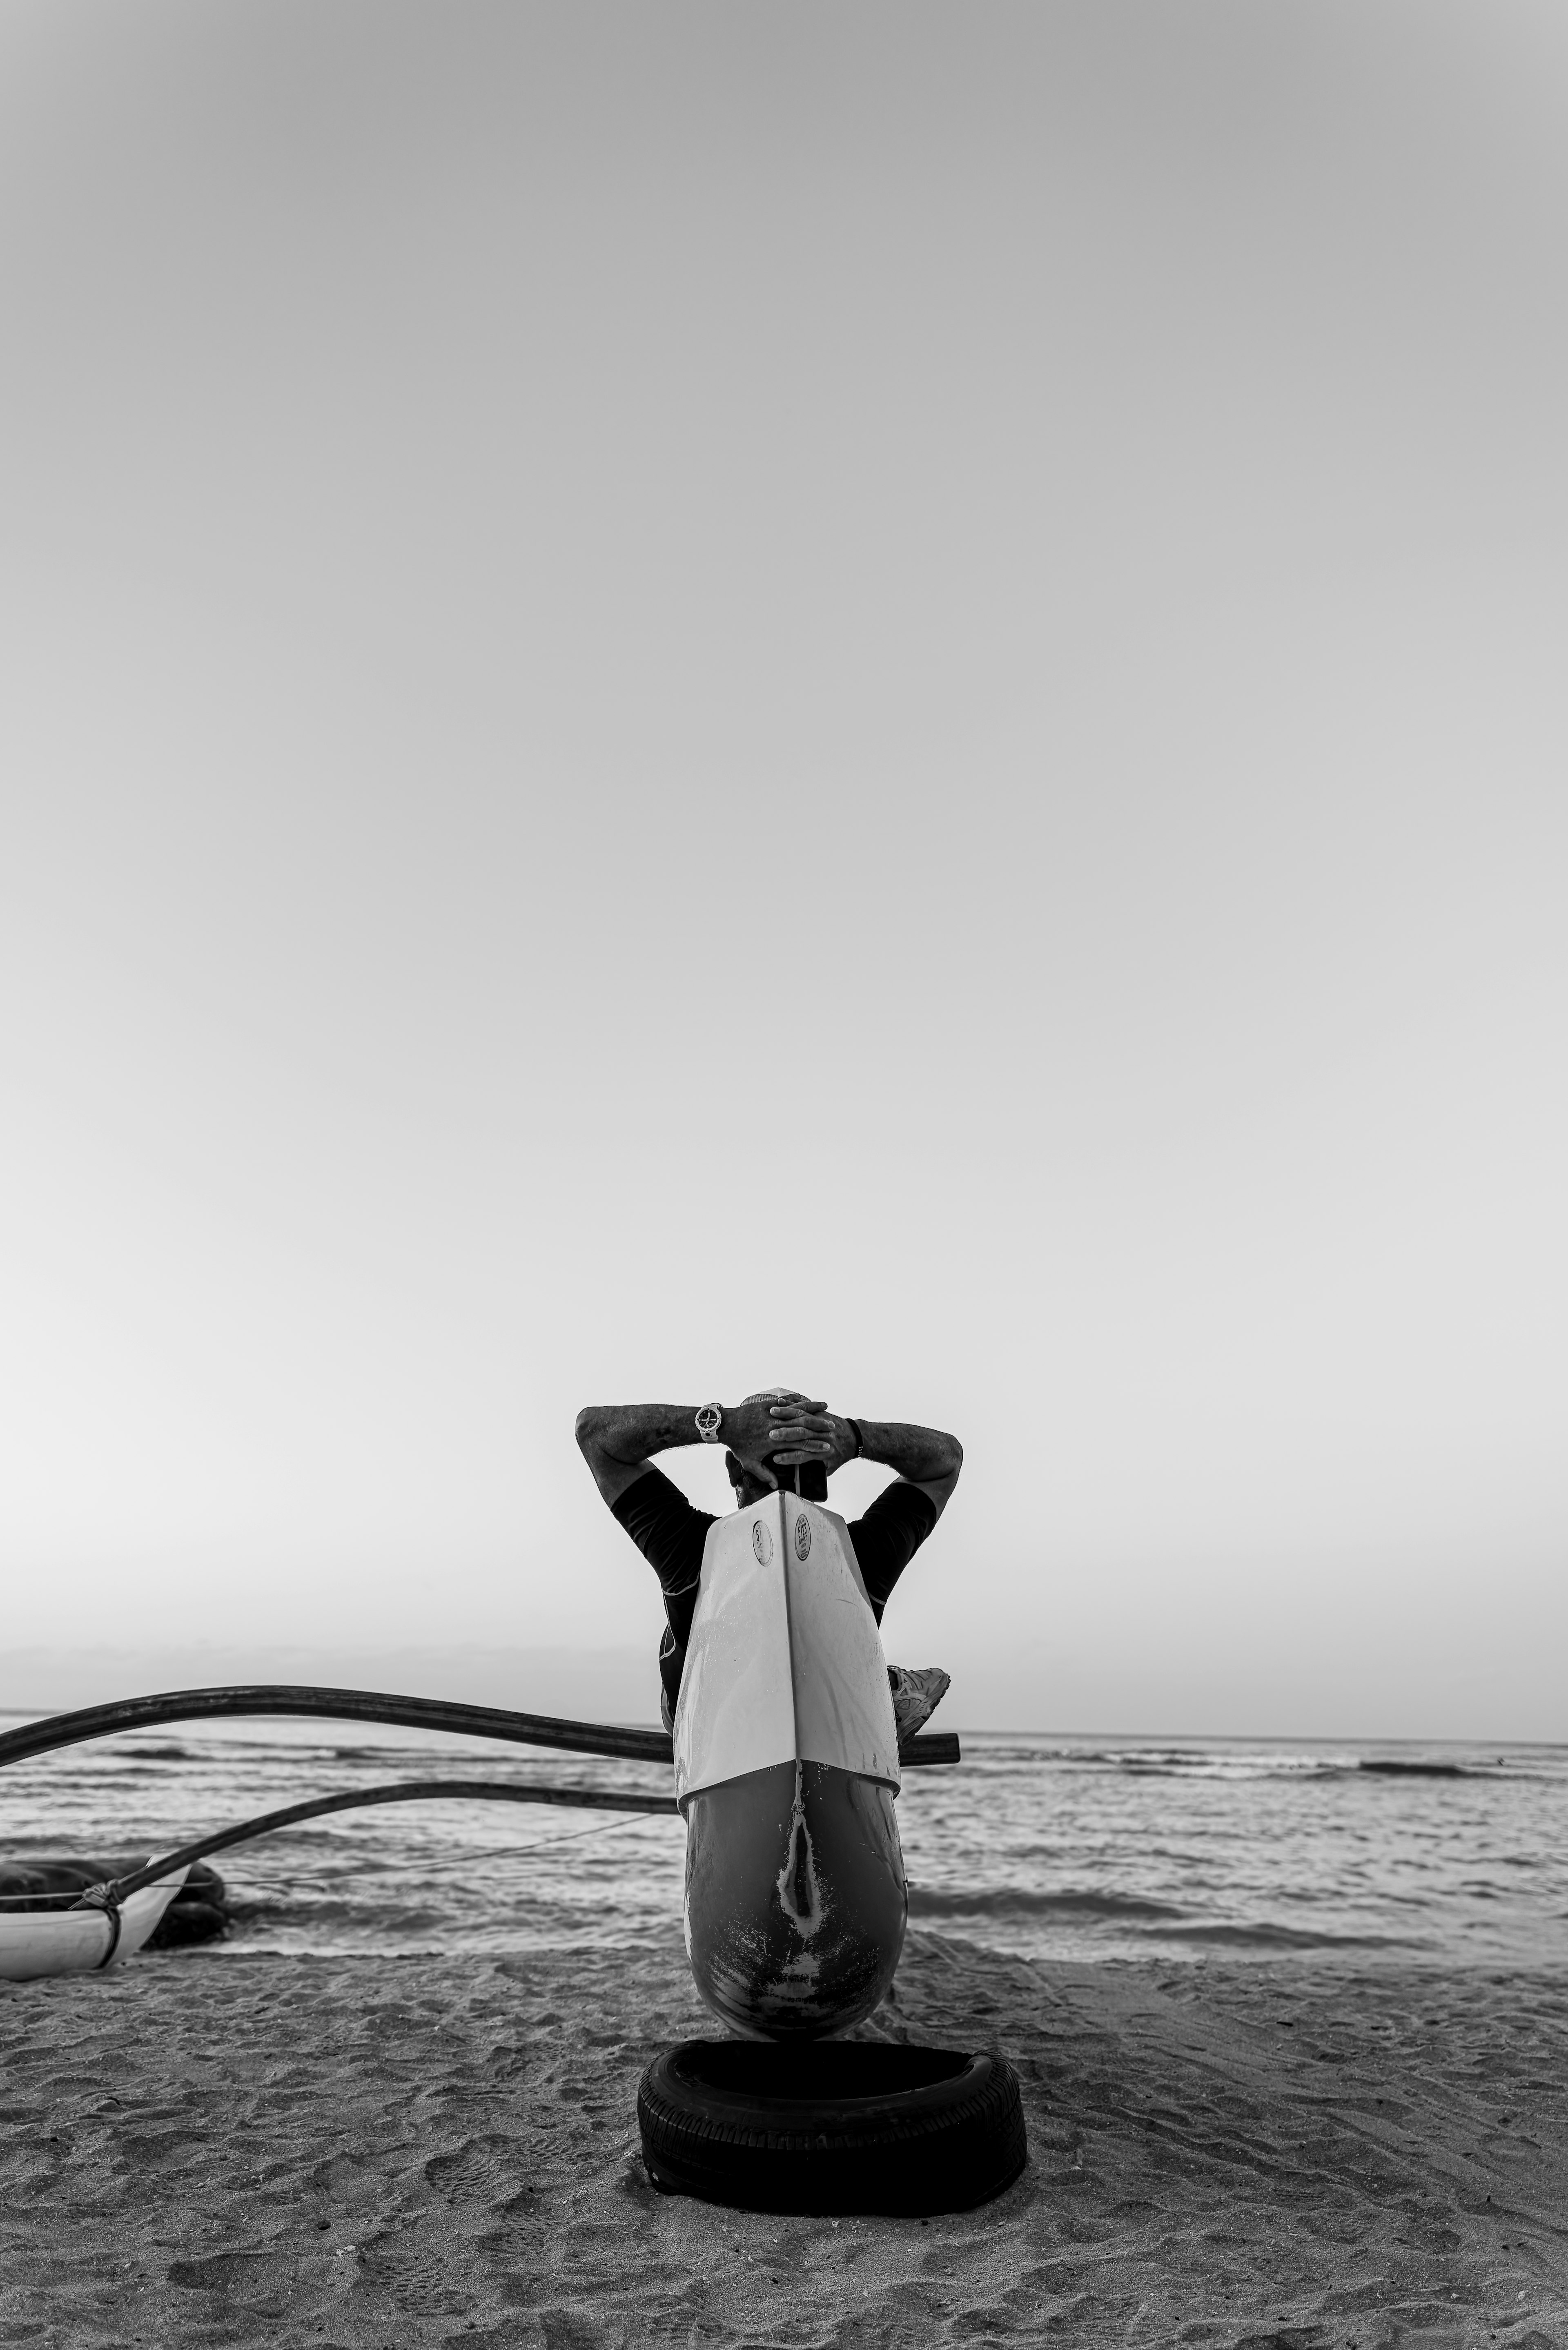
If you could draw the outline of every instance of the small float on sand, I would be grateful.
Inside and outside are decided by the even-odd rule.
[[[25,1981],[61,1974],[105,1970],[122,1962],[146,1945],[186,1879],[182,1868],[112,1902],[104,1898],[104,1886],[60,1892],[0,1894],[0,1980]]]

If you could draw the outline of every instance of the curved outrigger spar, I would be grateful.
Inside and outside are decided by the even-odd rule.
[[[245,1684],[219,1686],[151,1694],[45,1717],[0,1735],[0,1767],[99,1737],[180,1721],[218,1718],[306,1717],[359,1721],[437,1731],[607,1757],[673,1765],[673,1741],[668,1732],[543,1716],[452,1700],[308,1685]],[[925,1732],[906,1741],[898,1753],[904,1768],[956,1763],[961,1758],[960,1742],[955,1734]]]

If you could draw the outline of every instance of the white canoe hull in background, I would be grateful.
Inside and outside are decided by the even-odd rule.
[[[55,1911],[0,1912],[0,1979],[16,1981],[101,1970],[111,1937],[110,1920],[101,1910],[63,1908]],[[130,1896],[122,1905],[119,1941],[109,1962],[110,1969],[139,1950],[157,1928],[170,1902],[184,1882],[189,1870],[182,1868]]]

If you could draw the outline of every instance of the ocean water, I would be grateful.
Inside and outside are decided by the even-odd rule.
[[[909,1773],[898,1804],[914,1922],[1017,1953],[1088,1961],[1224,1953],[1286,1963],[1299,1955],[1502,1967],[1568,1964],[1568,1750],[1561,1747],[1106,1740],[971,1734],[957,1768]],[[498,1804],[442,1801],[338,1814],[217,1856],[238,1919],[217,1950],[316,1953],[496,1952],[632,1940],[680,1919],[684,1831],[679,1822]],[[0,1773],[0,1856],[66,1853],[138,1860],[255,1814],[315,1795],[407,1778],[447,1776],[668,1791],[667,1772],[406,1731],[260,1721],[140,1732],[47,1756]]]

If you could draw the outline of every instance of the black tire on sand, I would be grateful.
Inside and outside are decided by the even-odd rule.
[[[1027,2153],[1018,2077],[999,2056],[880,2043],[763,2043],[739,2041],[691,2041],[659,2057],[644,2074],[637,2101],[645,2163],[655,2188],[740,2208],[783,2213],[927,2215],[971,2208],[1002,2192],[1024,2168]]]

